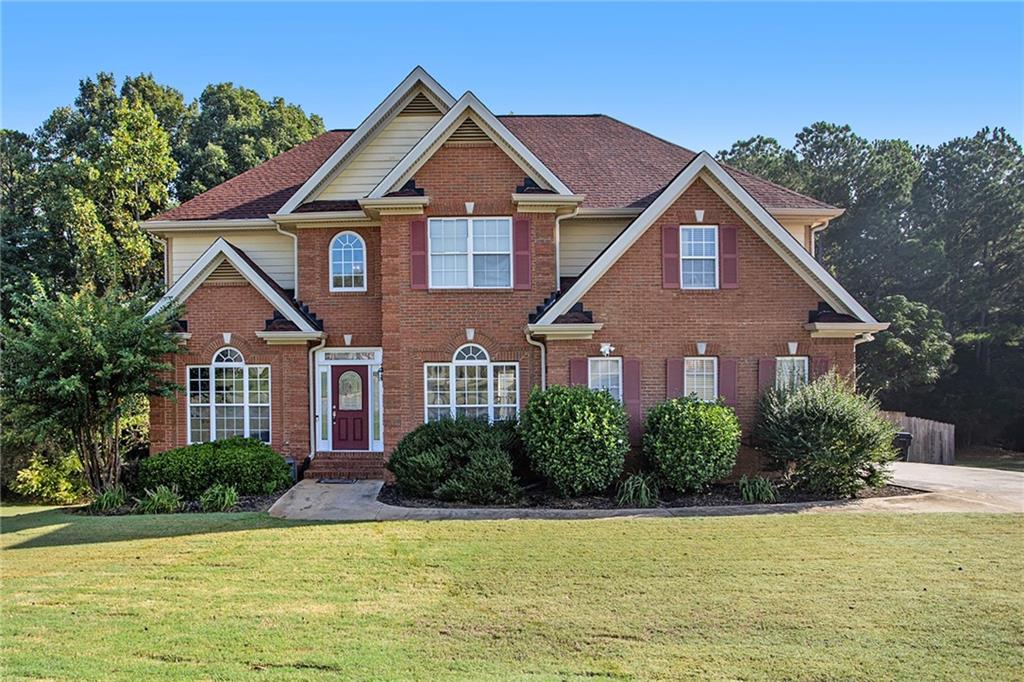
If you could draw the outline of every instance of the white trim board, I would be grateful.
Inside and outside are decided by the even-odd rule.
[[[406,98],[410,99],[419,85],[436,101],[442,111],[451,107],[455,102],[453,97],[421,67],[417,66],[373,111],[343,143],[289,199],[278,211],[278,215],[291,214],[324,181],[337,170],[339,166],[379,126],[398,113],[398,105]]]
[[[433,154],[466,117],[471,117],[499,146],[503,146],[512,159],[529,174],[536,174],[536,180],[545,184],[559,195],[573,197],[573,192],[549,169],[510,131],[487,108],[472,92],[467,91],[451,108],[419,141],[378,184],[367,196],[372,199],[381,198],[398,187],[418,170]]]
[[[726,196],[712,184],[712,189],[734,208],[742,208],[739,214],[748,213],[753,220],[747,220],[749,225],[817,293],[838,310],[853,315],[863,322],[873,323],[878,322],[802,246],[781,224],[726,172],[708,152],[702,152],[686,166],[648,207],[612,243],[554,305],[538,320],[535,324],[552,324],[557,317],[567,312],[662,215],[703,172],[713,179],[732,196]]]
[[[157,301],[146,314],[153,315],[168,304],[185,300],[198,288],[212,271],[225,259],[279,312],[296,325],[301,332],[321,333],[296,311],[294,305],[282,296],[261,277],[236,251],[223,237],[219,237],[182,275],[171,287],[161,299]]]

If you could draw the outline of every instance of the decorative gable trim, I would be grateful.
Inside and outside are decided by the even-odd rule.
[[[380,198],[404,184],[464,123],[469,118],[496,143],[526,172],[552,191],[560,195],[572,195],[571,190],[489,111],[472,92],[467,91],[381,181],[369,194],[370,199]]]
[[[147,316],[154,314],[169,304],[186,300],[213,272],[227,262],[279,312],[301,332],[322,335],[321,330],[317,329],[298,311],[293,303],[274,287],[247,262],[234,247],[221,237],[208,247],[204,252],[182,275],[159,301],[147,312]]]
[[[709,180],[709,184],[783,260],[787,262],[812,289],[835,307],[867,323],[877,322],[802,246],[781,224],[726,172],[708,152],[700,152],[673,180],[659,195],[609,246],[583,273],[571,287],[537,320],[537,324],[552,324],[559,315],[569,310],[660,217],[698,177]]]
[[[344,142],[290,198],[279,210],[277,214],[290,214],[297,208],[326,180],[334,173],[345,160],[381,125],[414,104],[418,107],[421,96],[436,107],[439,111],[450,109],[455,103],[454,98],[421,67],[417,66],[360,125]],[[414,94],[417,88],[423,88]]]

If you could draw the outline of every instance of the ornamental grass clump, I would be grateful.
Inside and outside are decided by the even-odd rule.
[[[770,390],[762,397],[756,435],[765,454],[774,465],[783,470],[794,485],[814,493],[838,497],[851,497],[863,488],[883,486],[891,475],[888,465],[896,457],[893,441],[897,428],[879,413],[879,403],[871,396],[858,394],[851,382],[832,372],[806,385],[790,390]]]
[[[740,430],[739,423],[733,410],[721,403],[705,402],[692,397],[667,400],[657,405],[648,413],[643,440],[643,454],[663,482],[669,487],[680,492],[701,492],[711,483],[728,475],[734,467],[740,442]]]

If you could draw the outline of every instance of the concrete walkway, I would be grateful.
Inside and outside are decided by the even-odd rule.
[[[303,480],[283,495],[270,509],[271,516],[299,520],[361,521],[406,520],[436,520],[579,519],[708,516],[723,516],[780,513],[873,512],[963,512],[1024,513],[1024,473],[915,463],[896,463],[893,484],[923,491],[917,495],[847,501],[650,509],[620,509],[420,508],[390,506],[376,500],[383,481],[359,481],[348,484],[319,483],[313,480]]]

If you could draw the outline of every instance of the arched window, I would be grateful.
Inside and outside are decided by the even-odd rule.
[[[476,344],[466,344],[455,351],[451,363],[429,363],[425,365],[425,416],[428,421],[448,417],[465,416],[490,420],[513,419],[518,415],[518,363],[510,362],[493,363],[484,348]]]
[[[270,367],[266,365],[247,365],[241,352],[231,347],[224,347],[215,352],[211,364],[188,367],[188,423],[189,443],[197,443],[237,436],[253,437],[270,443]]]
[[[348,231],[337,234],[331,242],[330,253],[330,291],[366,291],[366,253],[365,242],[361,236],[353,232]]]

